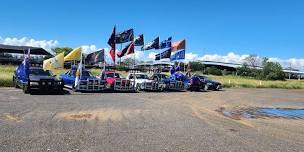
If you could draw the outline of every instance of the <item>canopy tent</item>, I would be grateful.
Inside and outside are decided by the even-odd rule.
[[[0,53],[11,53],[24,54],[24,53],[26,54],[29,48],[31,50],[31,54],[36,55],[44,55],[51,56],[53,57],[54,55],[42,48],[37,47],[23,46],[18,46],[6,45],[0,44]]]

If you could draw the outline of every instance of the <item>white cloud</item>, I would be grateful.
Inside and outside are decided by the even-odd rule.
[[[198,58],[198,54],[195,54],[191,52],[190,53],[186,53],[185,56],[185,60],[186,62],[193,61],[197,60]]]
[[[87,54],[91,54],[90,53],[98,51],[100,49],[97,49],[96,45],[82,45],[81,48],[83,53]]]
[[[250,55],[239,55],[232,52],[227,53],[229,54],[223,56],[221,55],[216,54],[210,55],[208,54],[203,56],[199,58],[199,60],[208,61],[227,62],[225,63],[243,63],[245,58],[249,56]]]
[[[208,54],[204,55],[198,58],[198,60],[207,61],[225,62],[228,63],[239,63],[239,64],[243,63],[245,58],[249,56],[248,54],[240,55],[233,52],[231,52],[226,55],[211,54]],[[281,64],[283,68],[287,68],[291,66],[293,68],[301,70],[304,70],[304,59],[298,59],[294,58],[286,59],[282,59],[274,57],[270,57],[268,61],[277,62]],[[262,57],[259,57],[258,55],[258,60],[262,61]],[[191,56],[196,56],[196,54],[192,54]],[[186,57],[187,59],[187,54]]]
[[[37,40],[25,37],[21,38],[22,39],[14,38],[9,38],[11,37],[4,38],[0,37],[0,44],[10,45],[23,46],[28,46],[39,47],[43,48],[48,51],[52,53],[51,48],[57,47],[58,45],[58,41],[56,40]]]

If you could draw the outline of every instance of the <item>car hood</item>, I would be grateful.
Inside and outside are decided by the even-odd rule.
[[[221,84],[221,83],[214,80],[205,80],[206,84],[207,83],[220,84]]]
[[[32,81],[41,81],[39,80],[43,79],[56,80],[57,80],[57,79],[51,76],[29,76],[29,79]]]
[[[148,82],[152,82],[154,80],[144,79],[136,79],[135,81],[138,83]]]
[[[87,79],[94,80],[99,80],[99,78],[93,77],[81,77],[81,80],[89,80]]]

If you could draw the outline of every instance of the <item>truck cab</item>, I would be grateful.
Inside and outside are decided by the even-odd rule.
[[[127,77],[127,79],[131,80],[133,83],[137,91],[143,90],[150,91],[163,91],[165,89],[165,85],[162,81],[154,80],[150,78],[149,77],[146,73],[129,73]]]

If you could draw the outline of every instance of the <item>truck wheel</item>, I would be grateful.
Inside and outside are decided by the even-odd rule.
[[[140,91],[141,90],[140,85],[141,84],[136,84],[136,89],[135,87],[136,91]]]
[[[19,87],[15,78],[14,76],[13,79],[13,85],[15,88],[19,88]]]
[[[23,92],[26,94],[30,93],[30,87],[29,89],[28,85],[23,85]]]
[[[205,92],[206,91],[208,90],[208,86],[206,84],[204,87]]]
[[[77,92],[77,90],[73,84],[72,89],[72,91]]]

